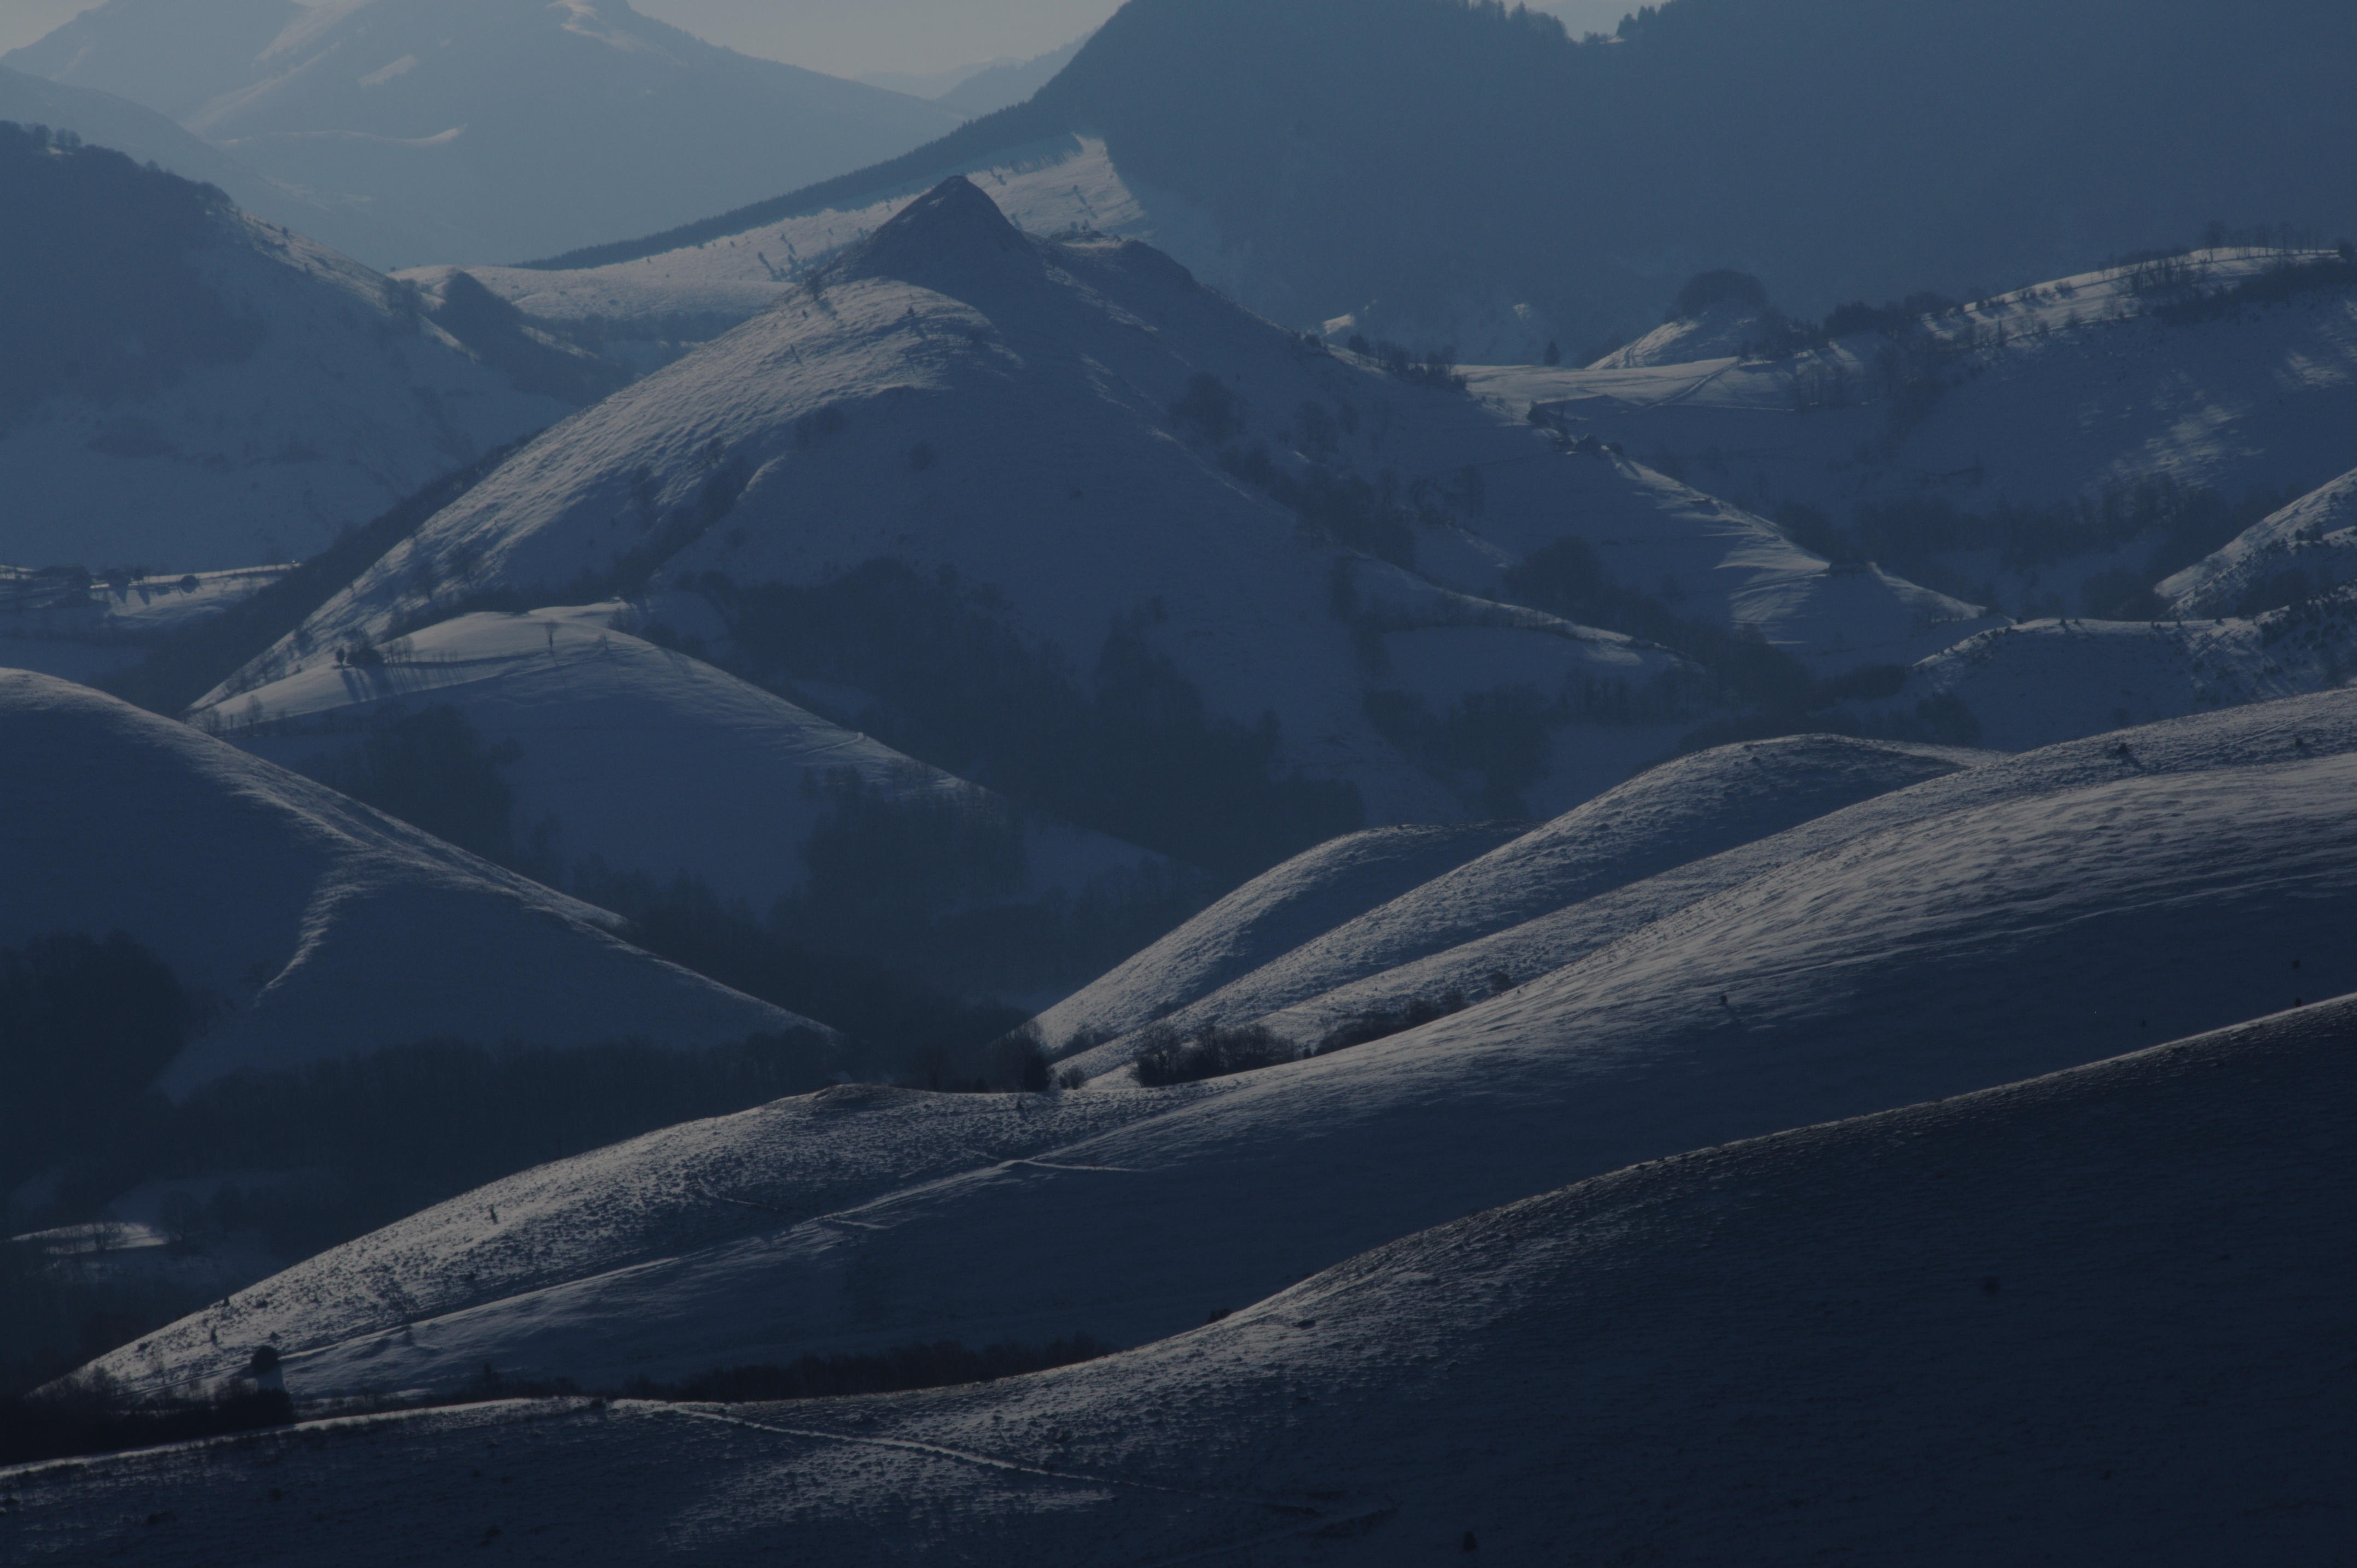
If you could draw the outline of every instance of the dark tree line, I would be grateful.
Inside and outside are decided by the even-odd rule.
[[[1350,786],[1295,778],[1278,766],[1278,729],[1272,714],[1251,725],[1211,715],[1198,690],[1152,645],[1153,607],[1110,626],[1085,675],[1037,649],[1010,628],[990,591],[967,585],[948,570],[928,574],[890,559],[874,559],[827,585],[738,586],[711,573],[699,583],[729,620],[739,672],[791,693],[796,676],[846,683],[874,695],[875,707],[841,715],[900,750],[1016,800],[1235,880],[1359,823],[1361,807]]]

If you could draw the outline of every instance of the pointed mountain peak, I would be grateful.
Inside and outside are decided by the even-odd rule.
[[[1006,217],[991,199],[963,174],[948,177],[893,217],[845,259],[842,270],[846,276],[890,277],[933,286],[948,273],[979,261],[1003,254],[1032,255],[1033,245]]]

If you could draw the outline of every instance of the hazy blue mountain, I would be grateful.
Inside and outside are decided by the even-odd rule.
[[[220,187],[239,207],[268,221],[293,229],[348,254],[364,252],[387,252],[399,249],[397,235],[365,211],[324,202],[257,172],[155,110],[109,91],[55,81],[0,65],[0,119],[70,132],[88,143],[122,151],[137,162],[151,163],[189,179]]]
[[[122,153],[0,125],[0,564],[206,571],[307,555],[438,477],[593,400],[623,378],[620,371],[526,327],[511,307],[460,281],[429,293],[386,278],[305,238],[242,212],[219,189],[136,164]]]
[[[551,7],[533,0],[378,0],[312,10],[280,0],[110,0],[6,60],[11,66],[70,84],[111,91],[163,111],[255,168],[332,204],[367,210],[401,238],[361,258],[381,265],[499,260],[541,253],[670,224],[895,154],[956,124],[952,110],[716,47],[637,14],[625,0],[587,0]]]
[[[2191,241],[2205,223],[2285,223],[2330,235],[2357,225],[2357,170],[2347,160],[2300,155],[2357,135],[2357,108],[2342,85],[2357,58],[2357,12],[2335,0],[2288,0],[2257,11],[2225,0],[1991,0],[1990,5],[1890,6],[1877,0],[1678,0],[1640,12],[1618,39],[1576,43],[1552,16],[1444,0],[1130,0],[1036,96],[887,164],[748,209],[737,229],[830,206],[858,206],[898,186],[1007,161],[1016,150],[1063,134],[1098,135],[1159,220],[1160,243],[1263,313],[1297,326],[1356,313],[1369,331],[1483,357],[1515,307],[1551,325],[1565,349],[1650,329],[1682,281],[1709,267],[1757,274],[1789,308],[1813,317],[1847,299],[1986,292],[2080,271],[2112,252]]]
[[[1061,71],[1075,57],[1087,39],[1082,38],[1058,49],[1026,61],[996,64],[971,75],[950,89],[935,96],[935,101],[968,115],[986,114],[1028,98]]]

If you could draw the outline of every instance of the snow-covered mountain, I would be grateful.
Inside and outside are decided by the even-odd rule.
[[[1643,454],[1669,451],[1718,473],[1706,453],[1719,453],[1730,489],[1823,505],[1889,494],[1944,478],[1969,505],[1973,488],[2029,505],[2067,499],[2105,481],[2161,474],[2233,493],[2329,461],[2348,444],[2342,409],[2357,360],[2356,306],[2343,278],[2320,271],[2316,286],[2213,311],[2189,306],[2331,255],[2223,247],[2055,279],[1781,357],[1738,358],[1731,343],[1719,356],[1587,369],[1503,366],[1468,371],[1484,394],[1541,403],[1553,415]],[[1907,382],[1935,373],[1941,385],[1902,397]]]
[[[1610,577],[1720,628],[1747,627],[1814,675],[1910,660],[1995,622],[1960,603],[1874,571],[1835,571],[1755,517],[1458,393],[1438,370],[1337,354],[1243,312],[1145,245],[1084,236],[1054,242],[1021,235],[971,181],[952,178],[748,324],[551,432],[399,547],[233,684],[279,678],[330,647],[377,641],[492,593],[556,603],[654,583],[681,615],[711,618],[683,587],[714,599],[741,645],[745,592],[768,584],[816,591],[888,562],[985,591],[1009,627],[1073,671],[1098,667],[1110,628],[1134,636],[1194,685],[1210,714],[1246,725],[1275,714],[1281,765],[1357,788],[1373,821],[1450,820],[1484,803],[1568,805],[1616,782],[1695,717],[1674,691],[1671,655],[1513,604],[1514,572],[1572,540]],[[1536,755],[1511,766],[1490,755],[1471,796],[1446,749],[1486,702],[1547,715]]]
[[[636,13],[625,0],[382,0],[310,6],[285,0],[106,0],[34,45],[9,52],[6,65],[63,83],[108,91],[168,114],[251,167],[330,205],[363,213],[396,240],[360,254],[377,266],[520,259],[663,228],[886,158],[955,127],[963,116],[939,105],[721,48]]]
[[[10,275],[25,285],[0,306],[0,320],[24,350],[6,364],[0,412],[0,561],[31,568],[72,562],[97,570],[127,565],[174,575],[307,556],[445,473],[558,418],[622,379],[621,371],[530,328],[487,294],[427,295],[231,207],[176,177],[140,169],[109,149],[57,147],[9,131],[1,152],[12,221],[0,234]]]
[[[619,628],[634,618],[626,606],[611,603],[578,608],[464,616],[403,638],[364,664],[321,661],[285,680],[198,711],[191,721],[253,753],[312,774],[327,773],[374,723],[448,705],[506,764],[521,841],[539,837],[533,869],[543,880],[565,886],[570,868],[593,856],[604,875],[643,875],[660,886],[685,871],[721,897],[766,913],[781,899],[805,901],[813,934],[877,942],[899,963],[911,963],[912,920],[1035,908],[1093,909],[1102,922],[1143,892],[1167,899],[1184,879],[1160,856],[1039,816],[677,651],[658,647]],[[1051,950],[1031,955],[1031,973],[1011,973],[999,993],[1028,993],[1065,979]],[[928,964],[936,984],[954,978]],[[860,921],[890,929],[854,933]]]
[[[1547,15],[1443,0],[1407,0],[1373,14],[1354,0],[1131,0],[1034,96],[881,165],[600,253],[602,262],[647,256],[827,208],[857,209],[895,190],[1007,162],[1024,149],[1073,135],[1102,137],[1157,227],[1156,243],[1254,308],[1292,327],[1353,317],[1362,331],[1425,349],[1452,344],[1467,360],[1537,362],[1549,339],[1565,350],[1649,329],[1677,283],[1706,269],[1742,268],[1803,314],[1929,289],[1960,296],[2082,271],[2121,251],[2185,242],[2213,219],[2341,233],[2357,210],[2346,167],[2287,150],[2347,139],[2340,78],[2357,57],[2357,19],[2337,0],[2282,0],[2261,16],[2224,0],[2127,12],[2118,0],[1993,0],[1969,13],[1931,5],[1889,17],[1862,0],[1687,0],[1634,10],[1620,39],[1577,43]],[[2001,127],[1989,124],[1991,102],[2013,106]]]
[[[1020,1150],[974,1149],[952,1173],[845,1196],[834,1165],[778,1172],[726,1235],[683,1223],[651,1253],[635,1222],[611,1249],[585,1240],[554,1281],[457,1205],[320,1257],[110,1359],[108,1369],[150,1385],[218,1376],[264,1339],[286,1350],[289,1385],[308,1392],[445,1384],[483,1365],[600,1380],[924,1337],[1035,1338],[1081,1328],[1128,1344],[1176,1331],[1413,1229],[1641,1159],[2007,1081],[2309,1003],[2352,988],[2357,967],[2327,935],[2351,918],[2357,700],[2336,693],[2179,722],[1950,772],[1587,901],[1600,935],[1557,969],[1423,1027],[1307,1061],[1171,1090],[1092,1089],[991,1102],[1023,1129]],[[863,1171],[941,1167],[940,1100],[910,1091],[843,1089],[793,1111]],[[617,1146],[528,1178],[584,1237],[672,1189],[646,1163],[679,1158],[680,1144]],[[764,1129],[758,1116],[674,1130],[715,1158]]]
[[[827,1561],[909,1561],[953,1536],[972,1562],[1056,1565],[1140,1560],[1266,1563],[1596,1561],[1635,1551],[1696,1564],[1867,1557],[1945,1566],[2052,1557],[2164,1564],[2330,1561],[2341,1549],[2351,1371],[2341,1344],[2352,1210],[2345,1043],[2357,1012],[2345,1001],[1970,1095],[1646,1163],[1382,1245],[1211,1324],[1122,1355],[1048,1373],[933,1392],[762,1406],[529,1400],[322,1423],[0,1473],[16,1501],[9,1527],[28,1562],[85,1561],[163,1541],[189,1564],[404,1561],[522,1542],[580,1563],[743,1558],[786,1540]]]
[[[581,1046],[635,1036],[686,1047],[808,1028],[808,1022],[648,956],[610,935],[616,918],[511,874],[221,742],[81,687],[23,671],[0,671],[0,731],[10,763],[0,789],[11,831],[0,843],[0,885],[19,891],[0,912],[0,946],[54,932],[125,933],[161,958],[186,988],[218,1004],[218,1017],[164,1070],[157,1086],[175,1093],[247,1067],[270,1068],[436,1038]]]

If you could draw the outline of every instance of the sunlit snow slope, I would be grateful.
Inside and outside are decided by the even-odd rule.
[[[265,1339],[286,1350],[289,1386],[307,1393],[448,1384],[483,1365],[600,1380],[918,1338],[1034,1338],[1079,1328],[1132,1344],[1181,1329],[1405,1231],[1641,1159],[1999,1083],[2285,1009],[2357,987],[2357,960],[2337,937],[2357,915],[2348,868],[2357,845],[2357,698],[2337,693],[2136,731],[2126,752],[2089,741],[1939,777],[1611,895],[1626,903],[1659,881],[1686,889],[1555,972],[1422,1028],[1312,1060],[1168,1090],[1100,1087],[1002,1101],[1040,1136],[1020,1157],[975,1149],[949,1172],[843,1201],[823,1171],[761,1192],[777,1219],[714,1240],[683,1226],[653,1251],[628,1219],[663,1188],[630,1145],[581,1157],[533,1179],[567,1194],[577,1228],[628,1235],[604,1252],[586,1243],[562,1283],[531,1273],[490,1227],[387,1231],[320,1256],[107,1359],[108,1369],[148,1386],[224,1374]],[[837,1145],[872,1168],[940,1169],[944,1136],[906,1091],[843,1101]],[[756,1124],[721,1121],[678,1132],[725,1150]],[[1153,1108],[1117,1131],[1103,1126],[1105,1098]],[[462,1294],[472,1304],[420,1316],[408,1304]],[[417,1260],[400,1271],[378,1266],[389,1249]]]
[[[1083,1028],[1121,1036],[1156,1018],[1178,1030],[1240,1024],[1512,928],[1672,868],[1782,831],[1867,799],[1991,759],[1986,754],[1812,735],[1719,748],[1669,762],[1484,854],[1314,930],[1251,966],[1229,969],[1217,986],[1197,984],[1184,969],[1174,971],[1151,949],[1042,1016],[1051,1041]],[[1135,1038],[1111,1041],[1075,1058],[1071,1065],[1094,1075],[1125,1066],[1138,1054]],[[1457,988],[1479,997],[1492,969],[1521,982],[1535,973],[1528,960],[1458,976]],[[1278,889],[1304,872],[1316,874],[1321,850],[1265,874],[1254,886]],[[1216,908],[1191,923],[1208,935],[1227,924]]]
[[[158,1086],[174,1092],[242,1067],[270,1067],[434,1038],[578,1046],[635,1036],[688,1047],[805,1027],[807,1022],[646,955],[608,934],[614,918],[516,876],[194,730],[48,677],[0,670],[0,817],[10,828],[0,839],[0,946],[51,932],[126,933],[158,954],[186,986],[219,1003],[221,1015],[166,1070]]]
[[[1164,1562],[1284,1564],[1652,1560],[1728,1565],[1810,1562],[2328,1563],[2341,1554],[2352,1458],[2343,1411],[2356,1395],[2341,1308],[2352,1287],[2352,1004],[2342,1001],[1979,1093],[1645,1163],[1380,1246],[1219,1322],[1103,1361],[979,1387],[879,1398],[728,1408],[550,1401],[359,1420],[6,1473],[12,1539],[29,1563],[166,1551],[180,1563],[387,1562],[521,1546],[570,1562],[739,1561],[773,1548],[829,1561],[910,1561],[953,1539],[962,1561],[1023,1567]]]

